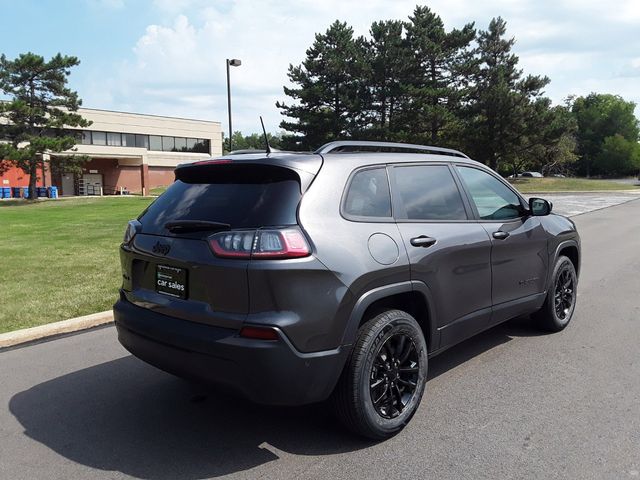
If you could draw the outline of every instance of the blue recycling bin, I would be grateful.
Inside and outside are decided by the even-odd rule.
[[[21,196],[21,187],[12,187],[12,196],[15,198],[20,198]]]
[[[2,190],[1,193],[2,198],[10,198],[12,197],[11,192],[11,187],[2,187],[1,190]]]
[[[37,198],[38,197],[47,197],[47,188],[45,187],[36,187]]]
[[[47,188],[47,193],[49,198],[56,199],[58,198],[58,190],[56,186],[51,186]]]
[[[22,197],[25,198],[29,198],[29,188],[27,187],[20,187],[22,190]]]

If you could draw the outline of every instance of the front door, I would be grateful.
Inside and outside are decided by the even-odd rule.
[[[424,164],[390,167],[395,217],[407,251],[411,267],[411,279],[424,282],[431,291],[436,308],[435,320],[440,336],[440,346],[444,347],[458,342],[485,328],[488,324],[491,312],[491,275],[490,258],[491,242],[485,229],[474,220],[469,205],[464,201],[449,165]]]
[[[530,305],[538,303],[540,296],[544,294],[546,283],[546,273],[548,268],[547,235],[538,218],[529,215],[526,206],[519,196],[500,179],[482,169],[460,165],[456,168],[471,198],[481,224],[491,238],[492,292],[493,313],[491,323],[497,323],[530,310]]]

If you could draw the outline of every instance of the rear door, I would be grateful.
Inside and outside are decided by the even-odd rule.
[[[494,308],[492,323],[497,323],[529,310],[528,302],[537,303],[537,295],[543,295],[545,288],[546,271],[548,267],[547,234],[538,218],[529,215],[527,208],[519,196],[500,179],[483,169],[459,164],[456,168],[472,202],[473,207],[483,227],[491,238],[492,290],[492,301]]]
[[[296,225],[296,208],[301,198],[300,178],[295,171],[283,167],[261,164],[230,164],[222,163],[182,168],[175,183],[139,216],[141,227],[130,245],[123,246],[122,261],[125,293],[129,300],[140,306],[183,319],[231,328],[239,328],[249,309],[249,294],[247,272],[249,258],[239,251],[246,246],[251,249],[252,232],[262,227]],[[230,250],[237,249],[239,256],[232,258],[221,258],[213,253],[210,237],[219,232],[229,232],[225,239]]]
[[[459,187],[448,164],[415,164],[390,167],[395,218],[401,233],[411,265],[411,278],[425,283],[431,291],[435,304],[437,325],[442,347],[455,343],[486,327],[490,316],[491,296],[490,240],[484,228],[474,220],[465,197],[460,192]]]

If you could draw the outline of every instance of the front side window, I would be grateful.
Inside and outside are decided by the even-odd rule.
[[[522,215],[523,209],[519,197],[510,189],[500,181],[488,173],[478,169],[469,167],[457,166],[457,169],[471,196],[481,219],[490,220],[501,220],[517,218]]]
[[[391,217],[391,201],[387,176],[385,167],[363,170],[355,174],[350,184],[344,203],[344,214],[356,217]]]
[[[461,195],[449,168],[445,165],[418,165],[416,166],[403,166],[394,168],[395,186],[398,199],[399,210],[396,214],[396,219],[415,220],[429,220],[433,221],[446,220],[466,220],[467,217]]]

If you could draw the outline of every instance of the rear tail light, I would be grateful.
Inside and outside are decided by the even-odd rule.
[[[128,222],[127,227],[124,234],[123,243],[126,245],[130,243],[133,239],[136,234],[140,231],[142,224],[136,220],[132,220]]]
[[[279,338],[277,331],[271,327],[266,327],[246,326],[241,328],[239,335],[242,337],[246,338],[264,340],[278,340]]]
[[[291,228],[260,230],[222,232],[209,237],[209,242],[215,255],[224,258],[248,258],[271,259],[284,259],[305,257],[310,255],[310,249],[304,236],[300,230],[295,228]]]

